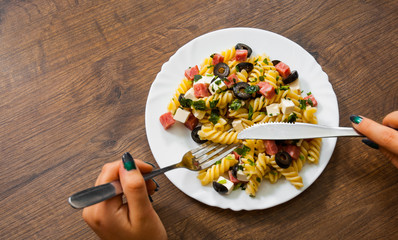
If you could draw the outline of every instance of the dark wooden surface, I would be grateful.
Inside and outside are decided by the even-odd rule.
[[[230,27],[255,27],[278,33],[296,42],[313,55],[328,75],[338,99],[341,126],[350,126],[350,114],[360,114],[381,121],[384,115],[398,108],[398,1],[229,1],[85,1],[1,0],[0,5],[0,214],[0,239],[96,239],[96,235],[87,227],[81,217],[81,211],[72,209],[67,202],[67,197],[78,190],[92,186],[104,163],[117,160],[128,150],[137,158],[156,163],[149,148],[145,134],[144,117],[146,99],[150,86],[161,67],[177,49],[192,39],[210,31]],[[164,223],[170,239],[398,239],[398,172],[378,151],[370,149],[355,138],[340,138],[330,162],[321,176],[310,188],[289,202],[266,210],[237,212],[207,206],[190,198],[180,191],[163,175],[157,178],[161,188],[154,196],[154,206]]]

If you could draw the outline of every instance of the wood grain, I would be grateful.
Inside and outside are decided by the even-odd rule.
[[[0,4],[0,178],[0,239],[97,239],[96,235],[90,230],[81,218],[81,212],[73,209],[67,203],[67,197],[78,190],[92,186],[103,164],[107,162],[118,160],[124,152],[129,151],[138,158],[155,163],[145,136],[144,118],[146,98],[151,84],[162,66],[178,48],[194,38],[210,31],[230,27],[254,27],[278,33],[296,42],[313,55],[328,75],[338,98],[341,126],[350,126],[350,114],[360,114],[381,121],[386,114],[398,108],[398,59],[398,1],[392,1],[196,1],[84,1],[2,0]],[[157,178],[161,187],[154,197],[154,207],[164,223],[170,239],[398,239],[398,171],[377,151],[368,148],[357,139],[341,138],[325,171],[309,189],[287,203],[266,210],[237,212],[207,206],[190,198],[173,186],[164,175]]]

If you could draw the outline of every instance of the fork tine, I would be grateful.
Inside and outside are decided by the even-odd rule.
[[[223,148],[222,147],[222,151],[218,153],[218,155],[210,160],[210,157],[206,158],[202,164],[201,162],[201,169],[205,169],[209,167],[229,154],[230,154],[231,151],[239,146],[241,144],[230,144]],[[206,161],[207,160],[209,161]]]
[[[213,149],[206,149],[207,151],[202,153],[200,156],[194,156],[196,157],[198,162],[201,163],[205,162],[206,161],[214,156],[227,148],[233,144],[225,145],[219,144],[215,147],[219,147],[216,150],[212,151],[211,150]]]
[[[194,149],[198,151],[194,152],[192,152],[191,150],[191,152],[195,158],[198,158],[208,153],[214,149],[222,145],[218,143],[211,143],[206,146],[201,148],[202,149]]]
[[[210,141],[208,141],[204,143],[198,146],[198,147],[189,151],[193,154],[207,148],[207,147],[211,147],[212,145],[216,145],[218,144]]]

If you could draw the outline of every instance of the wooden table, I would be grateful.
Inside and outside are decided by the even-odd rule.
[[[161,67],[177,49],[192,39],[210,31],[231,27],[254,27],[278,33],[296,42],[313,55],[328,75],[338,99],[341,126],[350,126],[349,115],[360,114],[381,121],[384,115],[398,108],[398,1],[269,1],[152,1],[59,1],[32,0],[28,1],[0,1],[0,8],[0,201],[0,239],[97,239],[95,235],[84,222],[80,211],[70,208],[66,197],[79,190],[92,186],[104,163],[119,160],[123,152],[130,151],[135,157],[155,163],[145,135],[144,116],[146,99],[150,86]],[[235,212],[205,205],[187,196],[179,190],[164,176],[157,177],[161,190],[154,195],[154,206],[164,223],[170,239],[398,239],[398,170],[377,151],[369,148],[355,138],[340,138],[328,166],[318,180],[299,196],[284,204],[265,210]]]

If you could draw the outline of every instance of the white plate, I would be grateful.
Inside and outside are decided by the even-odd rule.
[[[185,69],[196,65],[200,66],[203,60],[210,55],[233,47],[238,43],[245,43],[253,49],[253,57],[265,53],[272,59],[281,60],[290,66],[292,70],[298,70],[301,88],[306,93],[311,91],[319,102],[317,115],[319,124],[330,126],[339,126],[338,106],[336,96],[326,74],[322,70],[320,66],[311,55],[296,43],[280,35],[264,30],[249,28],[229,28],[208,33],[192,40],[179,49],[162,67],[150,89],[147,101],[145,116],[145,124],[148,141],[152,152],[159,166],[164,167],[179,162],[185,152],[197,146],[190,136],[190,131],[182,124],[177,123],[168,130],[164,130],[159,120],[160,115],[166,112],[168,103],[183,79]],[[167,172],[166,175],[175,186],[189,196],[205,204],[222,208],[229,208],[233,210],[248,210],[265,209],[285,202],[297,196],[312,184],[324,170],[333,152],[336,142],[336,138],[323,139],[319,165],[306,164],[300,173],[303,179],[304,187],[298,190],[288,181],[281,179],[275,184],[263,181],[255,198],[250,197],[242,190],[233,191],[229,196],[221,195],[214,191],[211,185],[203,187],[197,177],[197,173],[184,169],[178,169]]]

